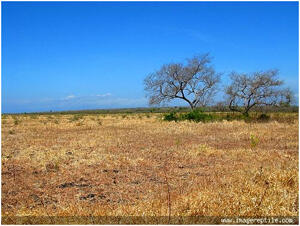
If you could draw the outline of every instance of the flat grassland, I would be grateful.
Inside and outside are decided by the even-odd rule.
[[[293,120],[279,122],[275,120],[264,123],[247,123],[242,121],[197,123],[187,121],[175,122],[168,122],[161,120],[162,114],[126,114],[62,115],[2,115],[2,216],[224,216],[299,216],[298,201],[298,114],[285,114],[281,117],[289,117]],[[13,218],[6,217],[4,223],[15,223]]]

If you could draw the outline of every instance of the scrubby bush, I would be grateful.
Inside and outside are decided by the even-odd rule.
[[[178,117],[176,113],[177,112],[172,112],[165,114],[163,119],[167,121],[178,121]]]
[[[270,120],[270,116],[269,116],[265,114],[261,114],[259,117],[255,116],[246,115],[240,114],[234,114],[230,113],[226,114],[207,113],[200,110],[202,109],[198,109],[185,113],[181,113],[173,111],[169,113],[164,114],[163,119],[163,120],[168,121],[176,121],[174,122],[186,120],[197,122],[210,122],[226,120],[227,121],[233,121],[235,120],[240,121],[244,121],[248,123],[257,122],[267,122]]]
[[[209,122],[216,121],[220,119],[217,115],[214,115],[201,112],[203,111],[197,110],[192,111],[187,113],[183,113],[179,114],[175,112],[171,112],[169,113],[164,115],[164,120],[169,121],[179,121],[186,120],[198,122]]]
[[[198,110],[196,110],[186,113],[180,115],[180,119],[182,120],[186,120],[198,122],[208,122],[215,121],[219,118],[216,115],[208,114]]]
[[[270,116],[265,114],[261,114],[258,118],[257,120],[261,122],[266,122],[270,120]]]

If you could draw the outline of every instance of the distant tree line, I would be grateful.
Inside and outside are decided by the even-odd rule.
[[[216,105],[216,107],[228,109],[235,112],[239,112],[247,116],[250,110],[266,107],[278,107],[282,108],[291,106],[294,99],[292,91],[288,88],[283,88],[283,81],[277,78],[279,70],[272,70],[260,71],[252,73],[243,73],[233,72],[229,74],[230,82],[223,90],[219,89],[222,73],[216,72],[214,68],[211,64],[211,58],[207,52],[206,54],[196,56],[187,60],[186,64],[180,63],[172,63],[163,65],[158,71],[150,74],[144,79],[144,83],[146,94],[149,100],[149,105],[158,105],[163,104],[175,99],[179,99],[188,103],[192,110],[198,107],[205,107],[213,105],[215,96],[217,91],[224,91],[224,100]]]

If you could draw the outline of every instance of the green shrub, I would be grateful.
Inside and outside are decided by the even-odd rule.
[[[266,115],[267,114],[262,114],[258,117],[253,115],[251,116],[249,115],[228,113],[226,114],[206,113],[201,109],[197,109],[186,113],[179,113],[174,111],[169,113],[164,114],[163,119],[163,120],[168,121],[180,121],[187,120],[197,122],[209,122],[220,121],[224,120],[231,121],[237,120],[240,121],[244,121],[248,123],[257,122],[266,122],[270,120],[270,116]]]
[[[165,114],[163,119],[167,121],[179,121],[186,120],[198,122],[210,122],[219,120],[220,118],[216,115],[204,113],[202,111],[198,110],[194,110],[192,111],[187,113],[183,113],[179,115],[175,112],[172,112]]]
[[[261,114],[258,118],[257,120],[261,122],[266,122],[270,120],[270,116],[265,114]]]
[[[223,119],[227,120],[228,121],[241,120],[247,122],[249,122],[253,120],[250,116],[245,115],[241,114],[233,114],[227,113],[225,117]]]
[[[167,121],[178,121],[178,116],[177,118],[176,112],[172,112],[165,114],[163,119]]]
[[[210,121],[212,120],[212,116],[207,114],[205,114],[199,111],[195,110],[190,112],[189,112],[181,115],[181,119],[186,120],[198,122],[203,121],[201,122]]]
[[[232,114],[227,113],[224,119],[228,121],[230,121],[234,120],[234,118]]]
[[[186,120],[198,122],[211,122],[216,121],[221,119],[216,115],[214,114],[208,114],[203,112],[199,110],[195,110],[187,113],[185,113],[180,115],[180,119],[182,120]]]

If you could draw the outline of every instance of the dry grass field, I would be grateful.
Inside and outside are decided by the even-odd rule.
[[[132,114],[88,115],[81,117],[74,115],[24,115],[16,116],[10,115],[2,116],[2,216],[7,216],[3,223],[15,223],[13,216],[86,216],[93,222],[93,216],[299,216],[298,201],[298,114],[292,114],[293,120],[280,122],[272,120],[266,123],[246,123],[242,121],[203,123],[186,122],[168,122],[161,120],[161,114],[152,114]]]

